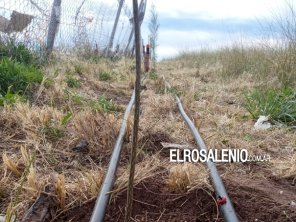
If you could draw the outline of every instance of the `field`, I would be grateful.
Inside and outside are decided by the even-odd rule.
[[[134,198],[134,221],[223,221],[214,197],[214,193],[206,166],[200,163],[175,164],[169,162],[169,149],[163,146],[163,142],[193,147],[197,145],[179,113],[174,98],[174,93],[179,95],[187,113],[198,128],[209,149],[247,149],[250,155],[270,155],[271,161],[260,162],[216,164],[240,221],[296,221],[296,183],[295,82],[295,69],[287,71],[287,62],[277,59],[270,51],[232,48],[214,52],[184,53],[176,58],[159,62],[156,71],[148,73],[142,85],[139,145],[137,159]],[[134,61],[127,59],[112,60],[101,58],[89,60],[59,56],[46,65],[38,68],[44,75],[41,81],[36,81],[23,91],[31,91],[29,95],[23,93],[20,97],[16,90],[1,97],[3,105],[0,109],[0,148],[2,155],[0,173],[0,213],[25,221],[58,221],[89,221],[100,187],[102,183],[122,120],[122,116],[133,90],[135,68]],[[129,119],[115,185],[107,212],[106,221],[123,221],[128,175],[128,163],[131,146],[131,136],[133,117],[131,112]],[[255,104],[257,99],[273,92],[277,93],[288,102],[277,101],[280,108],[275,111],[271,109],[264,114]],[[265,130],[255,130],[254,125],[259,115],[270,115],[272,128]],[[37,200],[33,215],[28,208]],[[164,79],[172,85],[171,90],[165,86]],[[272,58],[274,63],[268,65],[266,58]],[[270,100],[266,99],[264,104],[268,107]],[[295,68],[292,60],[288,65]]]

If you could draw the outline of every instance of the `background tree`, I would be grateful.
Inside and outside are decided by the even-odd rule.
[[[153,4],[150,10],[149,23],[149,27],[150,34],[149,36],[150,40],[151,54],[152,64],[152,68],[155,72],[156,67],[157,55],[157,49],[156,51],[158,44],[158,36],[159,24],[157,11],[155,5]]]

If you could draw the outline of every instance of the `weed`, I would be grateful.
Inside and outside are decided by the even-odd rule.
[[[257,119],[261,115],[269,116],[273,122],[279,122],[289,124],[296,124],[296,92],[288,88],[283,89],[279,90],[274,89],[256,90],[250,93],[245,95],[245,106],[254,119]]]
[[[104,81],[108,81],[112,80],[112,78],[111,74],[105,71],[104,71],[100,73],[99,74],[99,80]]]
[[[66,76],[65,82],[66,81],[68,87],[72,88],[76,88],[80,87],[80,81],[77,79],[70,76]]]

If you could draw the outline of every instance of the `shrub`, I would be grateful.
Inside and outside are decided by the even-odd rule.
[[[269,116],[272,122],[279,122],[289,124],[296,124],[296,92],[289,88],[285,88],[280,90],[270,89],[260,90],[256,90],[246,95],[245,96],[245,105],[247,109],[254,119],[256,119],[261,115]]]
[[[10,87],[11,92],[14,93],[19,93],[24,94],[29,86],[34,83],[41,83],[43,78],[43,74],[37,69],[34,67],[30,65],[25,65],[11,60],[6,58],[0,60],[0,94],[5,95],[9,88]]]

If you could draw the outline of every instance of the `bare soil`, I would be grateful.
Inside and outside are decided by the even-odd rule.
[[[173,193],[168,190],[164,178],[158,176],[146,180],[137,185],[134,189],[134,209],[133,213],[135,221],[169,221],[173,222],[186,221],[190,222],[217,221],[223,221],[222,215],[217,210],[217,205],[213,198],[214,194],[209,191],[202,189],[197,189],[188,193],[180,194]],[[272,177],[265,180],[256,178],[250,179],[240,175],[234,175],[224,180],[226,188],[232,201],[240,221],[250,222],[255,221],[261,222],[270,221],[282,222],[287,221],[296,221],[296,207],[291,205],[291,201],[296,199],[296,187],[292,183],[292,178],[284,180]],[[96,200],[94,200],[79,207],[73,209],[60,216],[56,221],[89,221]],[[124,217],[124,209],[126,202],[126,190],[111,200],[106,216],[105,221],[123,221]]]

